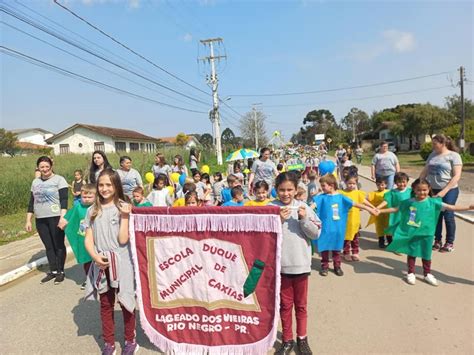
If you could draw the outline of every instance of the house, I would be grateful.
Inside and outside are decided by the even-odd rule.
[[[132,130],[121,129],[84,124],[76,124],[49,138],[46,143],[53,145],[55,155],[56,154],[81,153],[91,153],[96,150],[102,151],[106,153],[135,151],[152,152],[156,151],[156,145],[157,139]]]
[[[51,132],[40,128],[28,128],[24,129],[15,129],[10,131],[16,135],[19,142],[31,143],[36,145],[45,146],[47,145],[46,140],[55,134]]]
[[[194,136],[190,135],[188,135],[188,140],[185,146],[184,147],[185,149],[190,150],[191,148],[201,146],[201,144],[198,139]],[[157,139],[160,141],[165,147],[177,146],[176,145],[176,137],[162,137]]]
[[[396,124],[396,122],[390,121],[386,121],[381,123],[381,124],[375,131],[378,135],[378,141],[389,141],[394,142],[395,146],[397,146],[397,150],[404,151],[408,151],[412,150],[417,149],[423,144],[431,141],[430,135],[426,134],[422,134],[415,136],[414,135],[408,136],[402,134],[398,135],[393,134],[391,131]]]

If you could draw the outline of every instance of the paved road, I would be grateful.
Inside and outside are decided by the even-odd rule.
[[[311,346],[317,354],[339,354],[343,353],[362,354],[416,353],[423,354],[449,353],[454,354],[474,354],[474,298],[473,225],[458,220],[458,238],[455,251],[450,254],[435,253],[433,260],[433,273],[441,283],[437,288],[425,284],[419,276],[416,286],[409,286],[400,279],[405,270],[405,257],[379,250],[372,228],[364,231],[361,242],[361,261],[356,263],[344,263],[345,276],[339,278],[331,273],[326,279],[318,276],[319,258],[314,257],[314,270],[310,282],[309,309],[309,334]],[[79,285],[83,280],[82,269],[70,262],[66,271],[68,279],[62,285],[38,284],[43,275],[40,271],[0,289],[0,354],[84,354],[99,353],[102,343],[97,302],[81,302],[82,292]],[[143,354],[150,353],[156,350],[146,338],[138,326],[138,340]],[[123,330],[119,325],[116,339],[123,340]],[[372,189],[371,184],[363,180],[365,191]],[[117,310],[117,324],[121,325],[121,312]],[[418,265],[416,273],[421,274],[421,269]]]

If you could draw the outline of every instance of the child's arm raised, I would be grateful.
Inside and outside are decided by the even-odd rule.
[[[120,205],[119,210],[121,215],[120,217],[121,219],[118,240],[120,244],[124,244],[128,243],[129,239],[129,217],[131,210],[131,204],[120,201]]]
[[[451,205],[443,203],[442,206],[444,210],[453,211],[461,211],[474,210],[474,205],[464,206],[455,205]]]

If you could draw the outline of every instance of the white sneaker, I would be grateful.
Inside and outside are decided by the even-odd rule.
[[[406,279],[407,283],[411,285],[415,285],[416,281],[416,277],[414,273],[409,273],[408,275],[407,273]]]
[[[433,286],[438,286],[438,282],[436,278],[431,274],[429,273],[424,277],[424,281]]]

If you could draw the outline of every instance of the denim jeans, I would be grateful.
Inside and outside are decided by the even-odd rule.
[[[395,174],[387,176],[376,175],[376,179],[381,178],[387,181],[387,189],[390,190],[393,188],[394,182],[394,178]]]
[[[435,235],[435,241],[442,241],[442,235],[443,217],[445,222],[446,228],[446,242],[452,244],[454,243],[455,237],[456,228],[454,212],[452,211],[442,211],[440,214],[437,225]],[[441,199],[444,203],[452,205],[456,204],[459,194],[459,189],[457,186],[456,188],[450,189],[446,195]],[[433,194],[436,194],[442,190],[437,189],[433,189]]]

